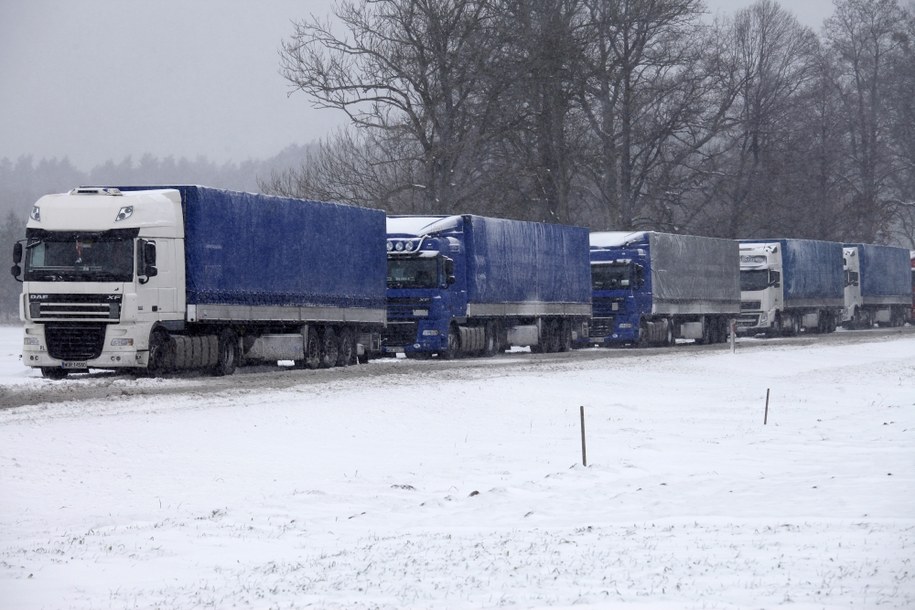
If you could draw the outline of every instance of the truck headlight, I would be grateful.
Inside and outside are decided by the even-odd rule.
[[[438,330],[434,329],[428,329],[422,331],[422,336],[437,336],[440,334]]]
[[[110,341],[112,347],[124,347],[133,346],[133,338],[115,338]]]
[[[40,345],[40,342],[38,337],[31,337],[27,336],[25,337],[24,338],[24,345],[29,346],[36,346]]]
[[[764,323],[768,322],[768,315],[766,312],[762,312],[759,316],[759,323]]]

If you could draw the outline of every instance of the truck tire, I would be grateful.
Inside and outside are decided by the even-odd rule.
[[[666,347],[675,345],[675,341],[673,329],[673,323],[671,319],[667,319],[665,323],[664,336],[662,340],[661,345]]]
[[[157,376],[167,373],[174,369],[175,365],[175,346],[174,342],[167,332],[161,329],[152,331],[149,342],[149,350],[147,370],[150,375]]]
[[[316,328],[310,326],[305,334],[304,359],[294,361],[294,368],[299,369],[315,369],[320,366],[321,354],[320,338]]]
[[[457,327],[452,324],[449,328],[447,340],[447,348],[439,352],[439,356],[443,359],[450,360],[457,358],[460,354],[461,345],[460,344],[460,338]]]
[[[339,344],[337,336],[332,326],[325,326],[322,331],[321,336],[321,349],[320,368],[329,368],[335,366],[339,355]]]
[[[559,352],[569,352],[572,348],[572,325],[571,321],[567,319],[562,319],[559,324],[559,330],[560,334],[559,341]]]
[[[238,345],[236,333],[230,329],[223,329],[218,336],[218,349],[215,367],[213,369],[214,376],[226,376],[234,374],[238,361]]]
[[[483,353],[484,356],[492,356],[497,353],[499,345],[499,341],[497,324],[494,322],[488,322],[485,326],[484,348]]]
[[[355,336],[351,328],[347,327],[343,327],[339,332],[339,344],[338,357],[336,362],[336,366],[348,366],[355,363],[356,353],[356,349]]]

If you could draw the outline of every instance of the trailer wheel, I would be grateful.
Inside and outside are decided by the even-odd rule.
[[[564,319],[559,322],[559,330],[560,334],[559,349],[560,352],[569,352],[572,348],[572,325],[571,321],[567,319]]]
[[[355,337],[353,331],[349,327],[345,327],[340,330],[339,337],[339,351],[336,366],[348,366],[354,364],[356,359],[356,350]]]
[[[238,345],[236,333],[230,329],[224,329],[219,333],[218,340],[218,348],[216,365],[213,369],[214,376],[226,376],[234,374],[237,366],[238,358]]]
[[[562,342],[561,330],[562,326],[560,321],[555,319],[550,321],[549,325],[548,346],[548,351],[551,353],[556,353],[561,350]]]
[[[664,336],[661,345],[664,346],[674,346],[675,342],[673,328],[673,324],[672,320],[668,319],[665,321]]]
[[[309,327],[305,335],[304,360],[294,360],[294,368],[301,369],[317,369],[320,365],[320,351],[321,349],[318,331],[313,327]]]
[[[322,331],[321,344],[321,349],[320,368],[330,368],[336,364],[339,354],[339,345],[336,333],[332,326],[325,326]]]
[[[484,347],[483,354],[486,356],[492,356],[497,353],[499,345],[498,330],[495,322],[488,322],[485,327]]]

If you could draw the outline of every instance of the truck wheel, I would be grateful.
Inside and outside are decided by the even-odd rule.
[[[638,336],[634,344],[637,347],[646,347],[650,345],[648,323],[644,318],[640,318],[639,325]]]
[[[484,348],[483,352],[484,356],[492,356],[496,354],[498,350],[498,331],[494,322],[488,322],[485,327]]]
[[[339,344],[338,357],[336,362],[336,366],[348,366],[355,363],[356,349],[355,339],[353,331],[349,327],[345,327],[340,330],[339,337]]]
[[[336,364],[339,354],[339,345],[336,333],[332,326],[324,326],[321,341],[321,351],[320,368],[330,368]]]
[[[572,326],[571,321],[565,319],[560,321],[559,326],[560,337],[559,338],[559,352],[569,352],[572,348]]]
[[[62,380],[68,376],[68,370],[57,367],[41,367],[41,372],[43,377],[47,379],[54,380]]]
[[[317,330],[313,327],[309,327],[305,334],[304,359],[294,361],[294,368],[299,369],[315,369],[319,367],[320,363],[320,339]]]
[[[149,352],[147,369],[149,373],[154,376],[162,375],[172,370],[175,366],[175,358],[176,350],[175,343],[165,330],[156,330],[151,335],[149,342]]]
[[[225,376],[232,375],[236,370],[238,358],[238,344],[235,332],[230,329],[224,329],[219,333],[218,340],[217,362],[213,370],[214,376]]]
[[[695,340],[695,344],[711,344],[715,342],[715,331],[714,326],[717,321],[713,318],[708,316],[704,316],[701,320],[702,326],[702,332],[701,337]]]
[[[459,356],[461,347],[460,342],[460,337],[457,328],[453,325],[449,327],[447,342],[447,348],[439,353],[440,357],[447,360],[451,360],[456,358]]]
[[[673,323],[671,319],[667,319],[665,323],[665,333],[664,337],[662,341],[662,346],[675,346],[675,341],[673,329]]]

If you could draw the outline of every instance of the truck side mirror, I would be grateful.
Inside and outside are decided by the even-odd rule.
[[[444,270],[446,278],[446,284],[450,286],[457,282],[456,281],[454,263],[453,259],[448,258],[444,258]]]
[[[158,273],[156,265],[157,254],[155,242],[143,240],[139,241],[139,249],[138,274],[140,277],[140,283],[145,284],[150,278],[155,277]]]
[[[14,265],[11,268],[11,272],[14,278],[18,281],[22,281],[20,278],[22,271],[20,264],[22,260],[23,250],[22,242],[18,242],[14,243],[13,258]]]
[[[634,279],[636,288],[639,288],[644,285],[644,267],[641,265],[634,265],[634,273],[635,277]]]

